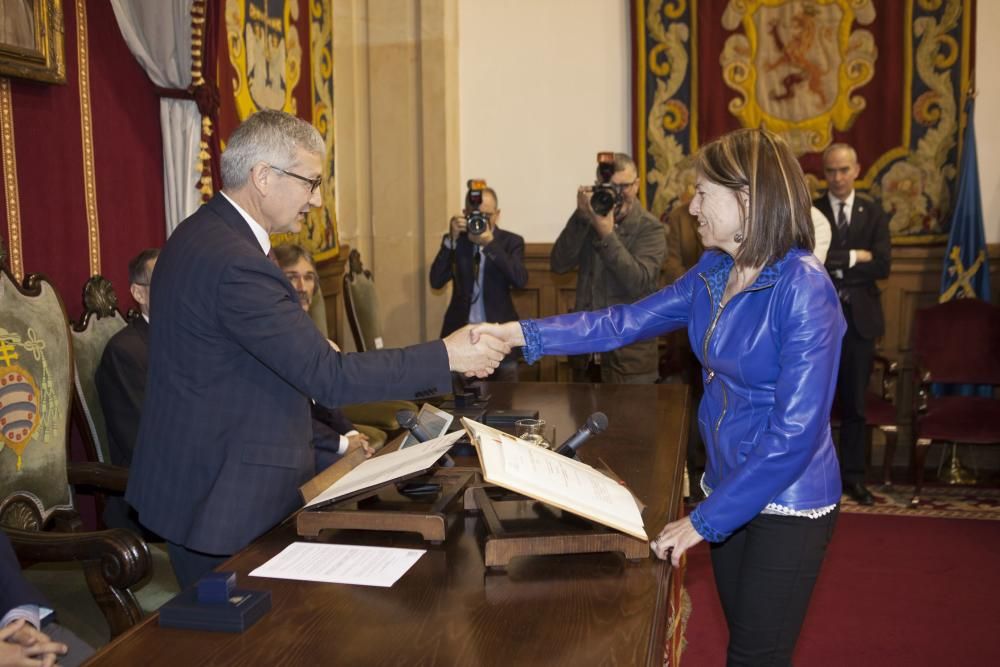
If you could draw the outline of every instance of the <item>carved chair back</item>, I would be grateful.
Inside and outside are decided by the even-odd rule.
[[[357,350],[361,352],[383,348],[382,330],[379,314],[379,303],[372,273],[363,268],[360,253],[355,249],[349,254],[349,269],[344,276],[344,303],[348,320]]]
[[[54,514],[73,511],[67,472],[67,441],[72,394],[71,374],[73,359],[65,310],[61,300],[51,284],[39,275],[27,276],[24,289],[18,287],[6,271],[0,271],[0,524],[11,527],[37,530],[47,525]]]
[[[95,375],[107,343],[115,334],[126,326],[126,322],[118,310],[117,299],[110,281],[96,274],[88,280],[84,288],[83,300],[85,309],[78,322],[73,325],[71,332],[74,360],[74,384],[76,404],[82,419],[89,446],[88,458],[102,462],[110,462],[110,454],[106,423],[95,381]]]

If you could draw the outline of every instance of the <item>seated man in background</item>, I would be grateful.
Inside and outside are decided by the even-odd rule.
[[[61,641],[56,641],[41,630],[41,609],[46,603],[42,595],[22,576],[19,562],[7,535],[0,529],[0,667],[27,665],[53,665],[58,659],[62,665],[79,665],[93,653],[92,649],[66,629],[50,623],[46,628]],[[63,640],[72,645],[72,651]]]
[[[496,191],[485,186],[482,190],[482,201],[478,209],[487,218],[487,226],[480,234],[468,229],[468,217],[472,210],[468,195],[464,212],[452,217],[440,248],[431,266],[429,278],[432,289],[442,289],[449,281],[454,281],[451,299],[444,318],[441,335],[446,336],[470,323],[511,321],[518,319],[511,295],[511,289],[524,288],[529,277],[524,264],[524,240],[520,235],[498,228],[500,213]],[[520,353],[514,352],[506,358],[490,379],[496,381],[517,382],[517,359]]]
[[[328,408],[313,402],[311,409],[313,433],[312,441],[316,462],[317,473],[330,466],[349,452],[358,449],[363,449],[369,457],[375,452],[369,447],[367,436],[359,432],[341,410]],[[298,296],[303,310],[308,313],[318,286],[318,278],[314,261],[310,253],[298,244],[287,243],[273,248],[278,265],[285,274]]]
[[[95,374],[95,382],[106,424],[111,463],[118,466],[129,467],[132,461],[146,388],[149,346],[149,287],[159,252],[155,247],[142,251],[130,261],[128,267],[130,292],[141,313],[108,341]],[[102,518],[106,526],[127,529],[148,539],[155,537],[141,528],[134,513],[121,496],[108,496]]]
[[[95,380],[103,412],[106,418],[111,464],[127,467],[131,464],[145,393],[149,343],[149,287],[159,250],[151,248],[143,250],[128,263],[129,289],[142,314],[113,336],[107,343],[95,375]]]

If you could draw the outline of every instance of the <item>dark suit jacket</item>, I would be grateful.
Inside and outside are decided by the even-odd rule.
[[[127,467],[131,465],[145,392],[148,366],[149,326],[143,317],[137,317],[108,341],[95,375],[95,380],[107,426],[111,464]]]
[[[402,349],[342,355],[334,351],[299,304],[298,297],[280,269],[265,256],[246,222],[220,193],[176,228],[159,256],[151,287],[150,367],[138,438],[126,495],[144,525],[167,540],[204,553],[219,555],[234,553],[303,505],[297,487],[314,475],[310,419],[310,397],[324,405],[434,396],[452,390],[447,353],[441,340]]]
[[[340,443],[340,437],[355,429],[353,424],[340,409],[327,408],[314,403],[311,407],[312,429],[312,443],[314,451],[316,472],[320,472],[339,460],[343,456],[339,453]]]
[[[31,584],[26,581],[21,572],[21,568],[8,536],[0,529],[0,617],[4,616],[7,612],[16,607],[28,604],[43,606],[48,606],[46,600]]]
[[[856,191],[850,221],[846,234],[841,233],[836,224],[836,217],[826,194],[812,202],[831,222],[832,239],[825,265],[839,293],[844,292],[848,294],[851,307],[845,311],[861,337],[871,339],[884,335],[885,323],[877,280],[888,278],[890,272],[891,252],[888,218],[875,200]],[[862,249],[872,251],[873,257],[872,262],[860,262],[849,268],[849,253],[850,249]]]
[[[483,295],[486,319],[491,322],[505,322],[519,319],[511,297],[511,288],[523,288],[529,278],[524,263],[524,241],[522,236],[495,227],[493,241],[483,249],[487,260],[484,265]],[[469,239],[467,234],[461,234],[454,249],[449,249],[443,243],[430,269],[430,284],[433,289],[443,288],[450,280],[455,280],[451,300],[445,314],[441,336],[446,336],[468,323],[474,284],[474,265],[473,261],[475,246]]]

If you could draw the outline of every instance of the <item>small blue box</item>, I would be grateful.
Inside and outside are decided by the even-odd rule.
[[[198,580],[196,587],[198,603],[227,603],[236,584],[236,576],[235,572],[211,572]]]

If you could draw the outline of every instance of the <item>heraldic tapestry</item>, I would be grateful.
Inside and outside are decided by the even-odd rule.
[[[640,195],[656,216],[690,200],[694,180],[689,157],[699,146],[734,128],[763,126],[784,136],[799,157],[814,195],[824,188],[821,160],[822,151],[833,142],[846,142],[856,147],[862,172],[857,187],[879,197],[889,214],[893,243],[925,243],[945,240],[957,181],[963,101],[969,89],[973,32],[973,0],[900,0],[886,3],[873,0],[633,0],[635,38],[634,69],[635,152],[640,173]]]
[[[221,31],[218,58],[220,93],[219,121],[221,137],[228,137],[240,122],[259,109],[275,109],[294,114],[312,123],[324,138],[326,149],[326,164],[322,189],[324,207],[309,212],[300,234],[274,235],[273,243],[297,242],[312,252],[317,261],[337,254],[339,250],[336,228],[334,141],[333,35],[332,3],[322,0],[224,0],[224,19],[219,27]]]

